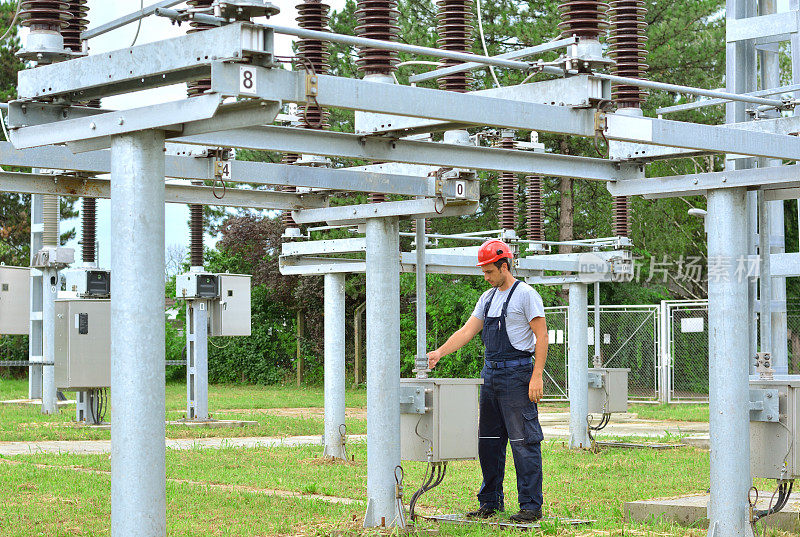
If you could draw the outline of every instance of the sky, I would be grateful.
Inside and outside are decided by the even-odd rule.
[[[185,84],[103,99],[102,107],[112,109],[125,109],[178,100],[186,97]],[[189,214],[188,205],[166,204],[165,209],[166,228],[165,245],[167,249],[179,245],[187,251],[189,242],[188,218]],[[88,0],[90,29],[140,9],[140,0],[109,1],[105,0]],[[171,24],[167,19],[153,16],[143,19],[136,45],[184,35],[187,26],[185,24],[180,27]],[[133,23],[89,40],[89,54],[97,54],[130,46],[136,33],[137,25]],[[99,266],[110,269],[110,200],[98,200],[97,231]],[[296,27],[296,1],[272,1],[283,11],[270,20],[277,24]],[[76,249],[76,262],[80,259],[79,249],[80,231],[79,218],[62,221],[62,232],[75,227],[77,233],[76,238],[67,245]],[[292,38],[285,36],[276,36],[276,53],[280,55],[292,55]],[[333,9],[342,9],[345,0],[333,0],[328,2]],[[205,240],[206,246],[213,246],[215,239],[207,236]],[[144,5],[153,4],[154,0],[145,0]],[[75,207],[80,210],[80,201]]]

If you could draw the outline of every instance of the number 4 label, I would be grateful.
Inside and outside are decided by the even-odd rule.
[[[257,81],[256,74],[257,72],[255,68],[250,66],[240,66],[240,93],[247,94],[257,94]]]
[[[455,198],[466,198],[466,181],[455,181]]]

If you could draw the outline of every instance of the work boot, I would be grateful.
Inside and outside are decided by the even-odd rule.
[[[519,513],[516,514],[509,517],[512,522],[521,523],[530,523],[535,522],[541,520],[543,516],[541,510],[537,510],[537,511],[525,509],[520,509]]]
[[[486,519],[491,517],[497,514],[500,510],[500,508],[483,505],[477,510],[472,512],[467,513],[466,516],[467,518],[482,519]]]

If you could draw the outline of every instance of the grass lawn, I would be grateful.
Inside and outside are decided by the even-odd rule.
[[[357,532],[365,505],[322,504],[320,499],[270,498],[264,492],[277,490],[360,500],[366,495],[366,445],[356,443],[349,448],[356,461],[348,463],[322,462],[319,447],[276,448],[167,451],[169,535],[328,535],[335,529]],[[623,531],[622,508],[624,501],[705,491],[708,486],[709,453],[689,448],[664,451],[607,449],[598,454],[569,451],[561,442],[548,442],[543,445],[545,470],[545,510],[548,515],[596,520],[590,530],[548,526],[547,533],[569,536],[606,534]],[[63,535],[89,535],[108,532],[110,462],[107,455],[37,455],[17,456],[0,462],[0,520],[19,520],[18,512],[37,524],[27,529],[21,522],[9,535],[29,536],[50,528],[73,528],[75,532]],[[463,512],[476,506],[474,494],[481,481],[478,462],[451,463],[444,484],[423,496],[417,507],[423,513]],[[645,535],[644,530],[667,536],[704,535],[704,530],[690,530],[662,523],[647,526],[625,525],[626,535]],[[422,479],[424,463],[404,462],[406,503]],[[516,511],[515,475],[509,452],[506,474],[506,503],[509,514]],[[441,527],[443,535],[496,535],[494,530]],[[77,472],[76,468],[90,469],[99,473]],[[311,527],[320,533],[307,533]],[[222,489],[213,485],[231,485]]]
[[[254,426],[227,429],[189,428],[179,425],[167,425],[167,438],[195,438],[224,436],[228,437],[321,435],[324,430],[323,419],[319,412],[306,411],[302,409],[317,409],[324,406],[322,387],[249,386],[235,385],[210,385],[209,390],[209,408],[214,418],[253,421],[258,423]],[[71,405],[61,407],[59,413],[54,415],[42,415],[38,405],[0,405],[0,441],[67,440],[110,440],[110,431],[88,427],[74,423],[75,407]],[[184,417],[186,400],[185,385],[181,383],[171,383],[166,385],[166,417],[174,421]],[[24,399],[27,395],[27,381],[2,379],[0,383],[0,400]],[[366,390],[347,390],[346,397],[348,408],[366,409]],[[365,434],[367,421],[362,417],[346,419],[347,434]],[[273,410],[287,408],[298,409],[287,416]],[[67,397],[74,397],[74,393],[67,393]],[[111,419],[107,414],[106,421]]]
[[[320,446],[171,450],[167,452],[167,502],[169,536],[373,535],[378,533],[361,529],[367,480],[365,443],[350,441],[347,448],[354,461],[338,464],[321,459]],[[553,517],[595,519],[593,526],[576,528],[546,523],[542,533],[572,537],[602,535],[705,536],[704,529],[687,529],[657,521],[645,526],[624,524],[622,514],[624,501],[706,491],[709,485],[709,453],[688,447],[664,451],[605,449],[598,454],[569,451],[561,440],[543,443],[545,475],[545,512]],[[0,458],[0,535],[12,537],[94,535],[110,533],[110,460],[109,455],[32,454]],[[323,406],[322,388],[212,385],[209,399],[214,418],[258,420],[256,427],[232,429],[190,429],[169,425],[168,437],[231,436],[280,436],[322,434],[323,422],[318,409]],[[109,432],[71,424],[75,406],[66,406],[55,416],[41,416],[38,406],[1,405],[0,410],[0,440],[109,439]],[[444,484],[423,496],[417,509],[426,514],[464,512],[476,506],[475,493],[481,481],[478,461],[450,463]],[[631,410],[646,419],[700,421],[708,417],[707,405],[632,405]],[[455,536],[518,535],[514,532],[478,527],[440,526],[422,521],[417,528]],[[356,417],[348,421],[349,434],[365,433],[365,390],[347,392],[348,408],[356,410]],[[181,418],[185,402],[185,385],[173,382],[166,387],[167,417]],[[405,504],[424,477],[424,463],[405,462]],[[506,474],[506,517],[517,510],[514,464],[509,453]],[[0,399],[24,398],[27,391],[27,381],[0,380]],[[542,412],[568,412],[564,403],[542,404]]]

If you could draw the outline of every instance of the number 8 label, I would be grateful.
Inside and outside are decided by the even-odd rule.
[[[240,66],[240,87],[239,89],[240,93],[249,94],[257,94],[257,88],[256,69],[249,66]]]

